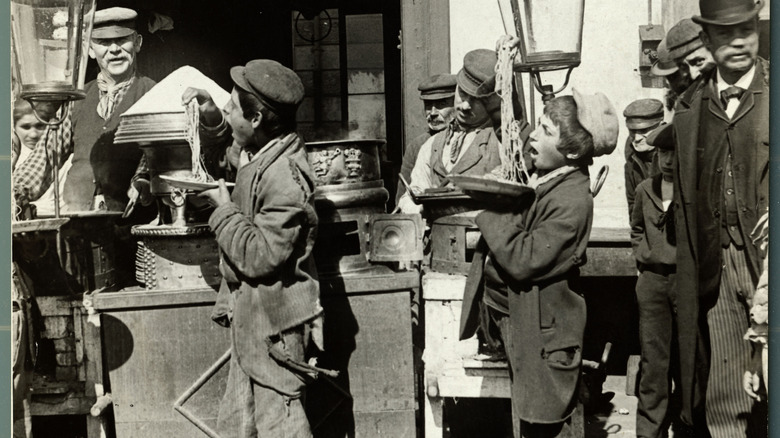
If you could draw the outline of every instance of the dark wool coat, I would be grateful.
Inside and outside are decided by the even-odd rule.
[[[536,191],[537,198],[528,209],[517,213],[484,211],[476,219],[492,261],[499,266],[509,289],[509,318],[513,338],[503,342],[513,342],[522,353],[509,359],[512,372],[512,391],[513,411],[523,420],[534,423],[556,423],[568,418],[576,402],[586,314],[585,300],[569,288],[569,281],[578,275],[578,267],[585,263],[585,253],[593,219],[593,203],[587,169],[578,169],[541,185]],[[465,292],[461,320],[460,339],[467,339],[475,333],[478,325],[479,303],[483,296],[484,252],[474,257]],[[559,354],[574,352],[574,360],[568,365],[563,365],[556,360]]]
[[[681,361],[682,418],[689,423],[693,421],[693,411],[703,403],[703,386],[707,384],[708,356],[701,334],[706,332],[706,316],[699,312],[700,300],[710,300],[717,290],[703,290],[699,286],[699,268],[705,264],[720,263],[720,254],[702,254],[696,249],[699,241],[697,219],[697,148],[707,148],[699,142],[700,116],[705,111],[711,111],[719,118],[726,117],[721,104],[712,97],[716,94],[714,82],[716,71],[694,83],[681,98],[677,105],[673,122],[673,134],[677,152],[676,157],[674,188],[675,216],[677,240],[677,282],[678,314],[680,318],[703,321],[700,325],[680,325],[679,330]],[[730,135],[739,124],[749,122],[750,126],[743,127],[756,139],[750,144],[740,144],[732,150],[735,188],[741,203],[738,207],[739,222],[743,236],[749,236],[759,217],[767,209],[768,197],[769,119],[769,63],[759,57],[755,76],[748,90],[742,97],[738,108],[723,135]],[[761,261],[755,246],[746,239],[746,250],[750,269],[757,275]],[[718,241],[721,237],[714,235],[708,238]],[[739,137],[734,142],[739,143]]]
[[[634,256],[638,264],[651,265],[676,265],[676,249],[674,243],[669,241],[669,237],[666,226],[673,226],[673,222],[665,219],[661,189],[662,175],[658,174],[644,181],[637,186],[634,208],[631,217],[631,239]],[[695,324],[695,320],[690,322]]]
[[[309,321],[320,313],[318,283],[312,255],[317,229],[317,219],[313,202],[313,179],[306,156],[304,143],[294,134],[288,145],[265,148],[248,164],[238,170],[232,201],[217,208],[210,217],[209,224],[215,234],[221,253],[220,269],[224,277],[212,318],[224,324],[229,320],[233,331],[233,352],[244,372],[261,385],[272,388],[286,395],[297,396],[304,384],[296,374],[278,365],[269,355],[265,339]]]

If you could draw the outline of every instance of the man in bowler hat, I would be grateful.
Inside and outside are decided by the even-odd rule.
[[[424,111],[428,128],[426,132],[418,136],[405,147],[400,173],[408,182],[411,178],[411,173],[422,145],[435,134],[445,129],[454,118],[454,99],[456,84],[456,76],[451,74],[433,75],[422,81],[418,87],[424,106]],[[405,188],[399,180],[396,197],[396,203],[405,192]]]
[[[447,174],[467,175],[485,175],[500,165],[499,141],[493,128],[494,121],[490,118],[496,107],[500,107],[500,98],[495,92],[495,66],[497,62],[496,51],[485,49],[478,49],[467,53],[464,58],[464,65],[457,75],[457,87],[455,95],[455,120],[449,124],[447,128],[432,137],[422,145],[412,172],[410,184],[416,191],[439,187],[447,184]],[[422,206],[413,203],[410,194],[406,193],[400,198],[398,205],[403,213],[418,213],[422,211]]]
[[[185,105],[195,98],[199,103],[204,144],[224,149],[235,143],[240,149],[239,165],[232,196],[221,179],[218,187],[200,193],[216,208],[208,220],[220,249],[222,282],[212,316],[217,323],[231,328],[232,349],[227,387],[219,412],[217,426],[221,437],[312,437],[302,402],[305,384],[314,376],[308,372],[304,352],[311,338],[322,349],[321,326],[322,309],[319,304],[319,286],[312,253],[318,222],[314,207],[314,177],[307,160],[304,141],[296,134],[296,111],[305,94],[302,82],[294,72],[273,60],[251,60],[246,66],[234,66],[230,72],[234,85],[229,102],[221,112],[205,90],[188,88],[181,99]]]
[[[769,63],[758,56],[758,14],[765,3],[752,0],[700,0],[700,14],[692,19],[702,26],[701,39],[716,61],[716,68],[689,88],[677,104],[673,124],[673,135],[678,156],[674,182],[675,217],[678,246],[678,313],[683,317],[698,317],[700,326],[680,325],[681,379],[683,419],[701,425],[702,415],[706,413],[706,424],[713,438],[766,435],[766,415],[756,414],[760,408],[742,390],[742,376],[750,361],[750,346],[742,337],[749,326],[748,312],[762,267],[758,249],[749,236],[768,204],[769,114]]]

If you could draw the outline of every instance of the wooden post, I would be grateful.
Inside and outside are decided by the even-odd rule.
[[[404,146],[427,129],[423,108],[417,87],[421,81],[433,74],[450,73],[450,43],[449,0],[402,0],[401,5],[401,52],[403,103]]]

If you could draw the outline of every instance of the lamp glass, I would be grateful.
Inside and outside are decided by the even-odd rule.
[[[531,72],[549,71],[566,69],[578,66],[581,60],[581,49],[584,3],[585,0],[519,0],[513,2],[513,11],[520,19],[520,28],[516,30],[521,40],[520,47],[521,59],[516,61],[514,66],[516,71]]]
[[[88,51],[95,10],[95,0],[11,0],[11,20],[14,66],[21,90],[20,95],[23,99],[45,101],[64,101],[84,98],[84,85]]]

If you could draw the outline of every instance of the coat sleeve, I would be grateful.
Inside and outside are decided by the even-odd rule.
[[[476,222],[490,250],[492,259],[502,267],[504,271],[517,281],[535,281],[564,274],[574,266],[573,252],[576,248],[578,228],[586,226],[577,222],[587,220],[587,216],[580,210],[585,208],[581,203],[558,200],[549,204],[541,216],[535,220],[536,226],[530,229],[525,229],[520,214],[490,211],[485,211],[476,216]]]
[[[638,252],[645,237],[645,227],[643,211],[643,196],[635,197],[634,207],[631,213],[630,219],[631,231],[630,231],[633,254],[636,259],[639,255]]]
[[[628,207],[628,215],[631,219],[635,200],[635,193],[637,182],[635,180],[635,176],[633,172],[632,166],[630,161],[627,161],[624,166],[625,184],[625,190]],[[629,160],[631,159],[629,156]]]
[[[276,164],[268,169],[261,180],[256,186],[260,203],[253,217],[248,217],[241,212],[237,204],[231,202],[218,207],[209,219],[209,223],[216,236],[217,241],[226,261],[236,273],[252,279],[262,279],[277,275],[298,246],[302,228],[307,224],[307,216],[305,210],[306,200],[304,191],[292,176],[293,169],[286,159],[280,166]]]

